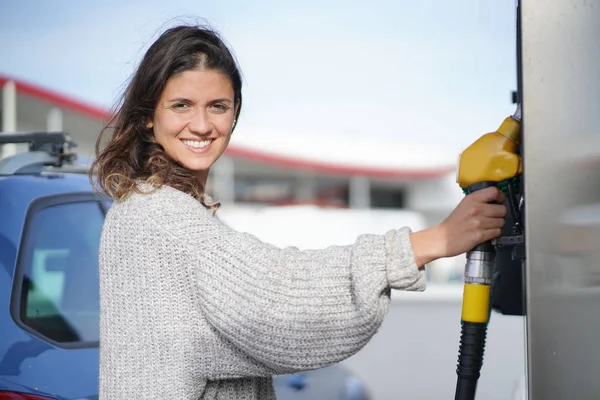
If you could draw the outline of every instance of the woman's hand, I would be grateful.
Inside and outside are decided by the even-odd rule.
[[[413,233],[411,239],[415,260],[420,267],[438,258],[455,256],[467,252],[477,245],[500,236],[507,212],[506,207],[502,204],[492,204],[496,203],[504,203],[505,197],[499,188],[489,187],[467,195],[463,199],[448,217],[440,224],[432,228]]]

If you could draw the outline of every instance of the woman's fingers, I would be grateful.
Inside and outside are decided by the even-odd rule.
[[[503,218],[506,216],[507,212],[506,208],[504,205],[500,204],[486,204],[485,207],[484,214],[486,217],[499,218]]]
[[[501,236],[501,228],[496,228],[492,229],[489,229],[484,232],[485,237],[485,241],[495,239]]]
[[[485,230],[489,229],[502,228],[505,223],[505,219],[501,218],[479,217],[480,218],[475,218],[470,221],[470,228],[477,230]]]
[[[501,190],[496,187],[486,187],[488,188],[481,189],[471,193],[471,195],[475,201],[482,203],[503,203],[505,200],[505,195]]]

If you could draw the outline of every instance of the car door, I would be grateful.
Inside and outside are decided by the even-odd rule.
[[[98,248],[106,207],[93,193],[49,196],[36,200],[29,209],[19,252],[11,302],[11,314],[15,324],[9,337],[15,338],[3,361],[5,367],[0,370],[0,378],[28,388],[33,391],[70,399],[92,399],[97,397],[98,377],[99,307]]]

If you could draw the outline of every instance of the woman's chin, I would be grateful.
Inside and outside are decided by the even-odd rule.
[[[194,174],[199,176],[203,176],[207,174],[210,167],[211,166],[204,163],[182,163],[182,164],[186,169]]]

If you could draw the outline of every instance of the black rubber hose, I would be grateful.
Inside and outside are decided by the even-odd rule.
[[[487,324],[481,323],[463,322],[462,326],[457,371],[457,383],[456,387],[455,400],[471,400],[475,399],[475,395],[482,365],[485,346],[487,328]]]

